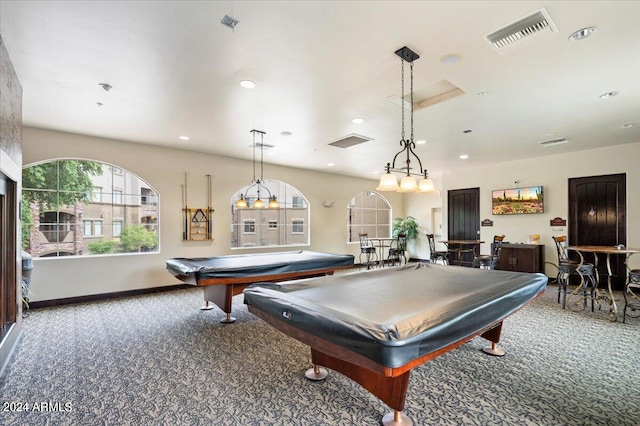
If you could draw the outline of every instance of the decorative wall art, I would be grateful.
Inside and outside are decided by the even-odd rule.
[[[534,186],[529,187],[494,190],[492,192],[492,214],[497,215],[526,214],[535,214],[544,212],[544,195],[543,186]]]

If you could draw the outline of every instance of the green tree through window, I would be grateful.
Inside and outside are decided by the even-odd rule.
[[[50,161],[23,167],[22,224],[22,247],[34,257],[49,257],[158,251],[158,195],[149,185],[133,174],[119,167],[90,160],[72,159]]]

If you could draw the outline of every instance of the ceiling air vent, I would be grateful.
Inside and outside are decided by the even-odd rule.
[[[341,139],[331,143],[329,145],[338,147],[343,148],[347,148],[369,141],[374,139],[363,136],[355,134],[351,134]]]
[[[544,8],[543,8],[511,24],[484,36],[484,37],[498,53],[504,54],[522,46],[523,45],[540,37],[540,36],[558,32],[557,28]]]
[[[569,142],[570,141],[566,138],[557,138],[559,139],[554,139],[540,142],[538,143],[544,147],[554,146],[556,145],[565,144]]]

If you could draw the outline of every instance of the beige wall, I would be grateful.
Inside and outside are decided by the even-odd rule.
[[[442,204],[444,233],[446,237],[446,196],[447,190],[480,187],[480,218],[493,220],[493,227],[481,227],[481,238],[486,241],[491,241],[494,235],[504,234],[509,242],[526,242],[529,234],[537,233],[541,235],[541,243],[545,245],[545,260],[555,262],[557,257],[551,237],[568,233],[568,227],[550,227],[550,220],[556,217],[567,219],[568,213],[568,178],[626,173],[627,185],[627,247],[640,247],[640,171],[638,165],[640,154],[640,143],[636,143],[561,155],[551,155],[535,159],[502,163],[494,167],[468,167],[445,171],[439,186],[436,182],[436,187],[442,190]],[[543,214],[528,215],[496,216],[492,215],[491,202],[491,190],[496,189],[543,185],[545,192],[545,210]],[[413,214],[419,220],[421,227],[427,230],[431,222],[430,209],[432,198],[407,197],[405,203],[408,214]],[[428,249],[425,241],[417,253],[412,253],[415,257],[428,258]],[[553,266],[547,265],[546,272],[547,276],[553,276],[557,273]],[[640,254],[633,258],[633,265],[640,264]],[[483,244],[482,253],[488,253],[489,245]],[[518,179],[519,185],[513,184]]]
[[[247,184],[252,175],[252,162],[196,153],[30,128],[24,128],[23,133],[24,164],[55,158],[71,157],[92,159],[118,165],[136,174],[160,193],[161,246],[159,254],[59,259],[36,259],[33,275],[33,301],[154,287],[179,283],[165,269],[165,260],[174,257],[190,257],[224,255],[232,253],[250,253],[247,249],[230,250],[230,200],[235,191]],[[556,256],[550,236],[568,233],[566,227],[549,227],[549,220],[557,216],[567,218],[568,178],[619,173],[627,173],[627,246],[640,248],[640,196],[640,172],[636,164],[640,155],[640,143],[636,143],[570,154],[545,156],[532,161],[527,160],[502,163],[497,167],[465,167],[432,176],[439,193],[407,195],[383,193],[392,205],[392,217],[413,215],[420,223],[420,238],[408,245],[412,258],[429,259],[429,250],[425,235],[432,231],[433,209],[441,208],[443,220],[442,234],[446,237],[446,194],[449,189],[480,187],[480,217],[493,220],[494,227],[481,227],[481,238],[491,240],[494,234],[505,234],[510,242],[525,242],[529,234],[538,233],[545,248],[546,261],[555,261]],[[311,245],[299,248],[329,252],[359,254],[358,244],[347,244],[346,206],[356,193],[375,189],[376,181],[270,165],[265,165],[265,178],[288,182],[304,193],[311,206]],[[543,185],[545,189],[545,214],[535,215],[495,216],[491,215],[491,190],[515,186],[516,179],[523,186]],[[206,207],[206,175],[211,173],[213,184],[213,242],[182,242],[181,191],[185,171],[189,173],[189,206]],[[322,201],[334,201],[333,208],[323,208]],[[555,268],[547,266],[546,274],[555,275]],[[482,252],[488,252],[488,245],[483,245]]]
[[[249,183],[252,176],[252,163],[248,161],[84,136],[24,127],[23,132],[23,165],[55,158],[84,158],[114,164],[135,174],[153,187],[160,195],[160,253],[79,258],[35,259],[32,280],[32,301],[37,301],[171,285],[180,283],[165,270],[165,260],[175,257],[199,257],[256,252],[248,249],[230,249],[230,200],[236,191]],[[265,178],[288,182],[304,194],[310,203],[311,244],[286,250],[304,249],[327,252],[359,254],[359,244],[347,244],[347,206],[352,197],[361,192],[375,189],[376,181],[277,166],[266,164]],[[181,189],[185,172],[188,172],[188,201],[190,207],[207,207],[207,173],[212,176],[213,237],[213,242],[182,242]],[[384,194],[392,205],[394,215],[402,215],[403,199],[401,194]],[[335,202],[332,208],[323,207],[323,201]]]

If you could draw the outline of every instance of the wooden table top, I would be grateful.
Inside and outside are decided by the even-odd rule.
[[[640,253],[640,248],[631,248],[625,247],[621,248],[617,248],[617,246],[607,246],[585,245],[577,245],[575,246],[567,246],[566,248],[570,250],[586,252],[598,253],[611,254],[627,254]]]
[[[439,241],[439,242],[447,244],[456,244],[465,245],[478,244],[485,243],[485,241],[479,240],[443,240]]]

